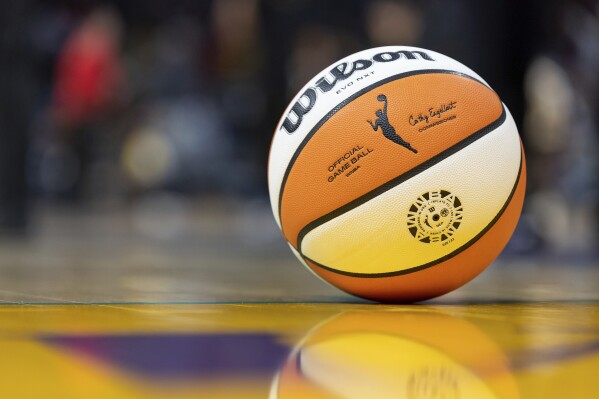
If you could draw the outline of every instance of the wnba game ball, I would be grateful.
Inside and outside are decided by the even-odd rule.
[[[322,71],[302,88],[285,111],[275,131],[270,153],[268,172],[270,198],[275,218],[292,251],[304,265],[324,280],[351,294],[378,301],[399,302],[423,300],[447,293],[471,280],[490,264],[506,245],[518,221],[524,198],[526,176],[524,154],[514,120],[498,96],[480,76],[459,62],[433,51],[411,47],[392,46],[369,49],[350,55]]]

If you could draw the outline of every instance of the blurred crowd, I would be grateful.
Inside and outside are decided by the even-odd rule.
[[[307,80],[337,59],[367,47],[398,44],[425,47],[453,57],[479,73],[496,90],[513,113],[524,141],[529,171],[528,195],[524,215],[509,250],[515,253],[559,252],[589,254],[598,253],[599,143],[599,0],[532,0],[528,1],[426,0],[346,0],[340,3],[311,0],[63,0],[9,0],[0,2],[0,230],[6,233],[26,231],[32,207],[49,202],[73,205],[129,204],[168,191],[187,197],[253,198],[266,201],[266,165],[273,128],[290,99]]]

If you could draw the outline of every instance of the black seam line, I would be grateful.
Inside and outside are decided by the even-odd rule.
[[[309,261],[315,265],[326,270],[339,274],[353,277],[370,278],[378,278],[404,275],[413,273],[425,269],[429,268],[445,261],[459,254],[474,244],[491,229],[503,214],[511,202],[520,181],[522,170],[522,164],[523,160],[522,153],[522,145],[521,150],[520,166],[516,180],[512,190],[506,201],[501,209],[491,222],[478,234],[464,245],[458,248],[449,254],[423,265],[399,271],[380,273],[357,273],[338,270],[318,263],[302,254],[305,260]]]
[[[295,162],[308,142],[324,123],[345,106],[359,96],[389,82],[412,76],[424,74],[449,74],[459,76],[473,80],[483,85],[491,90],[488,86],[479,80],[469,75],[456,71],[441,69],[427,69],[407,72],[394,75],[377,82],[360,90],[340,103],[325,115],[312,129],[306,136],[296,150],[287,167],[282,181],[279,193],[279,200],[278,207],[279,219],[281,222],[281,207],[284,189],[289,175]]]
[[[498,119],[467,137],[453,146],[440,153],[410,170],[398,176],[367,193],[336,209],[330,213],[326,214],[311,222],[301,229],[298,235],[297,242],[297,249],[301,253],[301,243],[304,237],[313,229],[365,203],[387,191],[423,172],[493,131],[504,123],[506,116],[505,108],[502,105],[502,112]]]

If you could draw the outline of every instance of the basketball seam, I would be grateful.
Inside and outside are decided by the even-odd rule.
[[[505,122],[506,118],[506,111],[502,105],[502,112],[498,119],[485,126],[449,148],[406,172],[386,182],[365,194],[307,224],[299,231],[297,239],[297,249],[301,254],[301,243],[304,237],[313,229],[365,203],[404,182],[423,172],[466,147],[481,138],[495,130]]]
[[[316,133],[320,128],[325,123],[334,115],[352,101],[363,94],[368,92],[382,85],[390,82],[408,77],[425,74],[447,74],[459,76],[473,80],[492,90],[492,89],[483,82],[471,76],[461,72],[451,70],[439,69],[426,69],[421,70],[405,72],[390,76],[360,90],[347,98],[341,102],[319,120],[302,141],[291,158],[288,164],[280,186],[278,202],[278,213],[281,226],[283,226],[282,221],[281,208],[284,189],[290,173],[295,162],[308,142]]]
[[[483,230],[469,241],[449,254],[435,260],[422,265],[403,270],[393,272],[375,273],[370,274],[364,273],[346,272],[323,265],[309,258],[300,252],[301,256],[306,260],[319,267],[334,273],[352,277],[371,278],[377,278],[397,276],[409,274],[425,269],[429,268],[445,261],[457,255],[467,249],[475,243],[491,229],[503,214],[511,202],[520,182],[522,172],[523,164],[522,148],[520,145],[520,165],[514,185],[506,201],[503,206],[497,214]]]

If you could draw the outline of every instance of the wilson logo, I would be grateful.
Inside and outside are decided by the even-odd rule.
[[[325,93],[331,91],[339,82],[347,79],[352,76],[355,72],[370,69],[374,63],[382,63],[391,62],[402,59],[409,60],[415,60],[419,58],[423,60],[434,61],[434,59],[427,53],[423,51],[413,51],[402,50],[398,51],[392,51],[382,52],[375,55],[370,59],[359,59],[350,63],[348,62],[342,62],[330,69],[329,74],[318,79],[313,87],[306,89],[292,107],[286,116],[280,128],[285,129],[288,134],[294,133],[301,125],[304,116],[311,111],[317,101],[318,95],[318,91]]]

